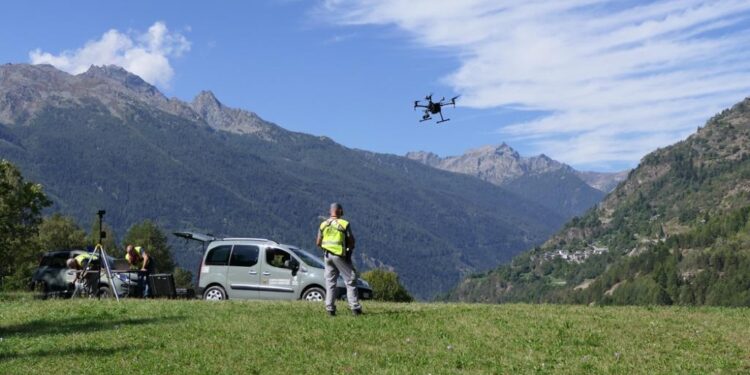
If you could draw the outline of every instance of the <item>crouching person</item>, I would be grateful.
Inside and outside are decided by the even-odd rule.
[[[95,290],[95,284],[99,276],[100,266],[99,257],[92,253],[83,253],[76,256],[69,258],[66,263],[69,268],[77,271],[74,283],[81,281],[84,289],[88,291],[91,295]],[[88,267],[88,272],[84,273],[84,272]]]

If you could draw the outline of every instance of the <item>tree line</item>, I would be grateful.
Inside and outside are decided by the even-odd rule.
[[[45,194],[42,185],[25,180],[18,168],[6,160],[0,160],[0,289],[5,291],[25,289],[41,256],[48,251],[79,249],[91,249],[97,243],[99,230],[97,217],[93,216],[93,221],[89,233],[80,227],[73,218],[59,213],[43,216],[44,210],[52,205],[50,198]],[[124,257],[124,247],[128,244],[145,247],[156,262],[159,272],[173,273],[178,287],[190,287],[192,283],[192,274],[188,271],[176,266],[166,235],[156,223],[150,220],[144,220],[131,226],[123,238],[122,242],[117,242],[117,237],[112,228],[105,224],[101,230],[107,234],[101,243],[109,255],[119,258]]]
[[[74,218],[56,212],[44,217],[43,211],[52,205],[52,201],[45,195],[42,185],[25,180],[17,167],[5,160],[0,160],[0,290],[20,290],[27,286],[41,256],[48,251],[81,249],[92,249],[100,240],[99,235],[100,231],[98,217],[92,214],[92,223],[88,232],[79,225]],[[145,247],[151,256],[155,259],[159,272],[174,274],[177,287],[192,287],[192,272],[177,266],[165,234],[155,222],[146,219],[131,226],[120,243],[115,232],[109,225],[103,222],[101,230],[104,234],[101,244],[110,256],[122,259],[125,255],[124,248],[129,244]],[[402,302],[409,302],[414,299],[403,286],[395,272],[383,269],[376,269],[364,273],[362,277],[370,282],[375,292],[374,298],[378,300]]]

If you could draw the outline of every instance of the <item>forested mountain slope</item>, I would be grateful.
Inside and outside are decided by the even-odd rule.
[[[512,262],[486,274],[476,275],[465,280],[448,295],[449,299],[472,301],[522,301],[633,304],[689,304],[750,305],[750,98],[708,120],[705,126],[685,140],[647,155],[625,181],[600,204],[581,217],[573,220],[542,246],[517,256]]]

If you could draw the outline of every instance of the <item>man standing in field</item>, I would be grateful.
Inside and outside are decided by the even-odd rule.
[[[148,280],[148,276],[153,273],[155,273],[155,263],[144,248],[140,246],[133,246],[132,244],[128,244],[126,248],[126,254],[125,258],[133,269],[139,269],[139,284],[143,292],[143,297],[146,298],[150,297],[150,290]]]
[[[326,290],[325,303],[327,312],[331,316],[336,316],[336,286],[339,275],[343,277],[346,287],[348,304],[355,316],[362,314],[362,308],[359,302],[356,287],[357,275],[352,262],[352,254],[355,244],[355,240],[349,222],[341,218],[343,214],[343,207],[338,203],[332,203],[330,207],[330,217],[320,224],[319,230],[316,241],[316,245],[325,251],[325,268]]]

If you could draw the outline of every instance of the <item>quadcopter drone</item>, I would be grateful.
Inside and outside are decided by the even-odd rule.
[[[452,105],[455,109],[455,101],[459,96],[454,97],[449,101],[445,101],[444,97],[437,102],[433,102],[432,98],[432,94],[429,95],[424,98],[428,102],[425,104],[420,104],[420,100],[414,101],[414,109],[418,108],[424,108],[424,113],[420,122],[423,122],[432,119],[431,114],[439,114],[441,119],[435,123],[437,124],[451,120],[443,117],[442,112],[442,107],[446,105]]]

